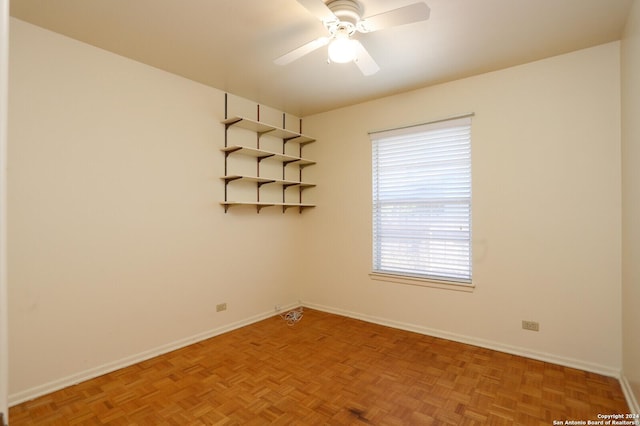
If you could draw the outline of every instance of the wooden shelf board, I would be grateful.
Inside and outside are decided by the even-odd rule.
[[[234,116],[221,122],[226,125],[239,127],[244,129],[253,131],[259,133],[264,133],[273,130],[273,126],[258,122],[257,121],[238,116]]]
[[[305,182],[294,181],[284,180],[276,180],[275,182],[284,186],[298,186],[302,188],[309,188],[314,187],[317,185],[316,184]]]
[[[287,186],[298,186],[302,188],[307,188],[314,187],[317,185],[312,183],[289,180],[277,179],[263,177],[240,175],[229,175],[219,178],[227,182],[230,182],[236,180],[243,180],[252,182],[256,182],[265,184],[270,183],[274,183],[278,185]]]
[[[317,207],[313,204],[301,203],[292,203],[270,202],[246,202],[230,201],[225,202],[221,202],[220,204],[227,207],[236,206],[245,206],[264,207],[275,206],[289,208],[310,208]]]
[[[229,126],[234,126],[253,131],[261,135],[267,135],[277,137],[290,142],[302,144],[310,143],[315,141],[315,139],[297,132],[264,123],[241,116],[235,116],[222,121],[222,123]]]
[[[236,145],[232,145],[221,149],[222,152],[229,153],[238,152],[242,154],[259,158],[272,158],[282,162],[291,163],[296,163],[302,165],[312,165],[316,162],[307,159],[273,152],[260,149],[253,148]]]
[[[297,144],[304,145],[316,141],[316,139],[309,136],[303,135],[305,134],[301,134],[294,137],[294,138],[287,141],[288,142],[299,143]]]
[[[271,179],[262,177],[251,176],[237,175],[227,175],[220,178],[228,182],[236,180],[242,180],[255,182],[262,183],[272,183],[276,181],[275,179]]]

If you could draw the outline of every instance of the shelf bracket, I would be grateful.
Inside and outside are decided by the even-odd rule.
[[[288,205],[284,205],[283,207],[282,205],[283,213],[285,213],[288,208],[292,208],[297,207],[298,209],[298,213],[301,214],[305,208],[308,208],[308,206],[304,206]]]
[[[276,154],[271,154],[267,155],[261,156],[256,157],[258,161],[259,162],[260,162],[264,159],[269,158],[274,156]]]
[[[269,207],[273,205],[271,204],[264,204],[260,205],[256,205],[257,213],[259,214],[261,210],[262,209],[266,207]]]
[[[285,144],[287,143],[291,140],[298,138],[300,136],[292,136],[294,137],[284,138],[283,139],[283,145],[287,145]]]
[[[259,188],[264,185],[267,184],[274,183],[275,181],[276,180],[271,180],[269,181],[257,182],[258,188]]]
[[[267,134],[273,131],[274,130],[265,130],[267,131],[260,132],[256,132],[258,139],[259,139],[265,134]]]
[[[227,151],[224,152],[225,156],[225,159],[227,159],[229,155],[233,153],[242,149],[241,147],[236,147],[238,148],[231,149]]]
[[[229,184],[227,183],[243,178],[240,176],[233,176],[231,177],[226,177],[224,178],[225,182],[225,184]]]
[[[227,130],[232,126],[236,124],[241,121],[242,121],[242,118],[237,118],[239,119],[235,120],[225,123],[225,130]]]

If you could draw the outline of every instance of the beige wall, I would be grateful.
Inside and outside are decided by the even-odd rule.
[[[567,364],[617,376],[621,367],[621,239],[619,42],[615,42],[529,64],[369,102],[305,118],[305,128],[320,140],[314,145],[319,185],[315,196],[319,207],[305,217],[309,250],[302,293],[303,302],[353,316]],[[371,152],[367,132],[419,123],[468,112],[476,113],[472,123],[474,292],[469,293],[371,280]],[[521,330],[521,320],[540,321],[540,333]]]
[[[625,384],[634,393],[636,402],[635,412],[640,412],[637,402],[640,398],[640,310],[637,305],[640,300],[640,119],[640,81],[638,77],[640,73],[640,2],[634,1],[622,42],[622,195],[623,212],[622,231],[623,256],[622,263],[623,337],[623,372]]]
[[[8,56],[9,34],[9,4],[7,0],[0,0],[0,413],[4,413],[5,419],[8,414],[8,327],[7,273],[6,232],[7,226],[6,209],[6,187],[7,183],[6,168],[7,163],[6,158],[7,139],[8,101]]]
[[[9,208],[10,394],[13,402],[29,397],[178,345],[273,313],[275,304],[286,306],[299,303],[291,263],[296,263],[296,240],[302,216],[291,210],[284,214],[264,209],[258,216],[253,209],[237,209],[225,215],[222,208],[223,142],[224,93],[75,41],[17,20],[11,20],[9,171]],[[255,104],[236,99],[230,106],[246,114],[255,114]],[[216,313],[215,304],[227,302],[228,311]]]

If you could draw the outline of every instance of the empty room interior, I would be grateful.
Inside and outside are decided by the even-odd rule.
[[[166,367],[165,378],[200,365],[198,390],[182,424],[552,424],[556,421],[622,421],[640,425],[640,73],[640,3],[636,0],[275,0],[193,1],[163,0],[2,0],[2,114],[2,183],[0,307],[0,410],[3,422],[55,424],[150,424],[161,409],[113,397],[87,418],[66,410],[98,396],[88,391],[72,397],[73,389],[99,379],[103,390],[150,364],[162,376],[161,359],[182,354],[183,367]],[[467,128],[469,151],[465,225],[451,225],[465,240],[446,243],[448,260],[465,247],[462,274],[457,276],[438,263],[424,267],[423,247],[441,247],[434,242],[397,244],[386,233],[417,219],[404,206],[387,213],[384,185],[401,175],[407,185],[414,181],[412,145],[401,146],[400,172],[384,174],[384,142],[453,125]],[[224,392],[233,392],[269,373],[270,393],[237,393],[234,402],[221,402],[216,359],[235,372],[252,371],[252,378],[224,378]],[[365,359],[385,366],[412,364],[408,391],[374,367],[366,367]],[[615,391],[590,392],[577,387],[578,378],[587,384],[610,383]],[[331,55],[341,40],[353,49],[344,61]],[[487,368],[465,379],[473,359]],[[427,209],[436,221],[450,209],[439,206]],[[604,412],[608,399],[618,399],[623,408]],[[176,412],[164,411],[166,424],[179,424]],[[527,366],[518,380],[518,367],[506,368],[518,358]],[[331,385],[352,396],[331,398]],[[337,367],[333,381],[320,378]],[[436,399],[458,397],[454,406]],[[186,355],[195,347],[208,355]],[[366,380],[378,388],[356,388]],[[410,237],[423,236],[419,225]]]

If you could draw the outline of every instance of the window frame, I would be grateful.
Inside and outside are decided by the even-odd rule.
[[[474,113],[467,114],[444,118],[426,123],[393,129],[368,133],[372,146],[372,245],[371,249],[372,259],[370,278],[375,280],[464,291],[472,291],[475,286],[473,279],[473,255],[472,246],[473,242],[472,221],[472,194],[471,119]],[[454,275],[421,273],[415,274],[399,268],[384,268],[376,257],[382,255],[381,241],[383,237],[376,233],[377,220],[379,220],[380,214],[376,209],[380,207],[377,203],[378,198],[376,192],[378,182],[377,169],[377,144],[382,143],[386,140],[401,138],[400,143],[411,143],[411,139],[414,135],[418,140],[423,135],[443,129],[460,128],[461,126],[467,129],[468,133],[466,144],[468,166],[468,186],[464,187],[468,190],[468,196],[460,198],[467,200],[468,214],[466,223],[468,228],[468,239],[462,241],[466,245],[464,255],[460,258],[467,261],[463,265],[463,271],[468,271],[468,278]],[[428,238],[421,238],[420,241],[427,242],[435,240]],[[427,271],[424,267],[421,272]]]

